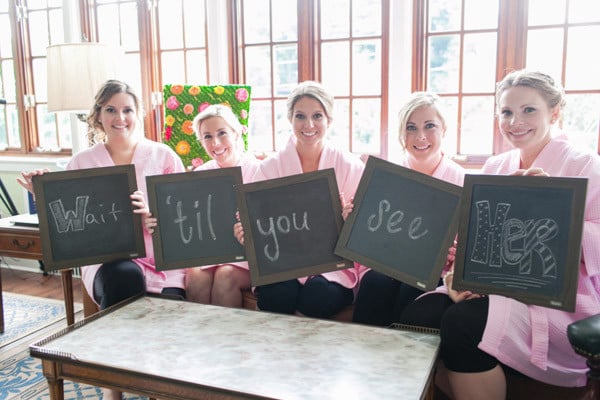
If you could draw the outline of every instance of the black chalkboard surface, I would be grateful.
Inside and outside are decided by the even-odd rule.
[[[448,250],[456,235],[458,223],[458,214],[461,192],[460,187],[384,160],[371,156],[368,160],[355,196],[354,209],[344,224],[335,250],[336,254],[355,261],[424,291],[435,288],[439,281],[440,275],[447,258]]]
[[[48,271],[107,262],[122,259],[145,257],[145,249],[140,216],[133,213],[130,196],[137,188],[134,165],[117,166],[46,173],[32,177],[38,212],[44,266]]]
[[[475,175],[466,175],[463,200],[461,206],[459,232],[453,287],[459,290],[469,290],[481,294],[501,294],[526,303],[570,311],[574,311],[580,258],[587,179],[550,177]]]
[[[239,261],[245,260],[244,250],[233,234],[233,227],[236,222],[237,200],[234,187],[242,184],[241,167],[228,168],[146,177],[150,211],[159,221],[152,236],[157,270],[163,270]]]
[[[242,185],[237,191],[240,207],[240,219],[244,228],[246,253],[250,269],[252,284],[256,286],[352,267],[352,263],[337,256],[333,252],[342,223],[341,208],[334,169],[327,169],[318,171]]]

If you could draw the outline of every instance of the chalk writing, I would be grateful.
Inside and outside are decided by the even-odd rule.
[[[277,232],[284,234],[289,234],[292,228],[296,231],[307,230],[305,231],[310,231],[308,224],[308,215],[306,210],[303,214],[302,225],[298,225],[298,222],[296,218],[296,213],[292,213],[291,222],[289,217],[285,215],[278,216],[275,223],[274,217],[269,217],[269,225],[268,230],[265,230],[259,218],[256,222],[258,230],[263,236],[272,236],[273,242],[273,253],[269,252],[269,242],[264,247],[264,254],[269,260],[273,262],[279,259],[279,242],[277,236]]]
[[[110,210],[102,210],[103,204],[97,205],[100,209],[93,212],[88,211],[89,196],[77,196],[75,200],[75,210],[65,210],[62,199],[52,201],[48,203],[49,208],[53,218],[57,232],[62,233],[84,231],[86,225],[99,224],[104,224],[118,221],[118,214],[123,211],[116,209],[116,204],[112,203]]]
[[[181,200],[175,201],[176,213],[177,217],[173,219],[173,223],[178,225],[181,240],[184,244],[188,244],[192,241],[194,233],[194,227],[190,223],[189,227],[185,222],[189,217],[183,214],[183,204]],[[217,239],[213,226],[212,207],[212,194],[208,194],[206,204],[206,222],[210,237],[213,241]],[[204,240],[203,228],[202,211],[195,212],[195,222],[198,240],[200,241]],[[194,210],[199,208],[201,204],[199,200],[194,200]],[[171,196],[167,196],[165,200],[165,205],[171,205]]]
[[[545,243],[557,236],[559,228],[555,220],[548,218],[543,218],[536,221],[532,220],[523,221],[515,218],[507,218],[511,203],[498,203],[492,220],[489,200],[480,200],[475,203],[477,211],[475,242],[470,257],[471,261],[497,268],[501,267],[503,263],[510,265],[519,265],[519,275],[527,275],[532,273],[532,265],[534,253],[538,255],[542,263],[542,277],[556,278],[557,270],[557,260],[551,249]]]
[[[384,199],[379,202],[378,213],[370,215],[367,221],[367,227],[369,231],[374,232],[380,228],[384,219],[383,214],[389,212],[391,207],[390,202]],[[401,231],[402,229],[401,224],[405,215],[404,211],[400,210],[393,211],[387,218],[386,229],[388,233],[393,234]],[[420,232],[418,232],[422,224],[422,217],[416,217],[410,222],[407,234],[410,239],[416,240],[428,234],[427,228]]]

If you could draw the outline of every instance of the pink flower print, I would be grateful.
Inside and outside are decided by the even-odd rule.
[[[171,110],[175,110],[179,107],[179,103],[176,98],[175,96],[170,96],[167,100],[166,104],[167,108]]]
[[[184,114],[188,115],[192,114],[194,110],[194,106],[193,105],[188,103],[183,108],[183,110]]]
[[[204,162],[203,159],[198,157],[191,160],[191,163],[194,168],[196,168],[202,165],[203,165]]]
[[[198,111],[201,112],[205,109],[211,104],[207,102],[204,102],[200,104],[198,108]]]
[[[248,91],[244,88],[240,88],[236,90],[235,95],[236,99],[240,102],[245,102],[248,98]]]
[[[247,110],[244,109],[240,111],[240,116],[242,119],[246,119],[248,118],[248,114]]]
[[[165,140],[168,141],[171,139],[172,133],[172,128],[173,127],[169,126],[165,129]]]

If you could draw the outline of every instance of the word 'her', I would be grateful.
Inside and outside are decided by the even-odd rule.
[[[179,225],[180,238],[184,244],[189,244],[192,240],[194,233],[193,223],[188,226],[185,222],[189,216],[183,215],[182,208],[182,201],[178,200],[175,204],[176,210],[176,216],[173,220],[173,223]],[[212,207],[212,194],[208,194],[206,205],[206,223],[210,237],[213,241],[217,239],[213,226]],[[198,240],[202,241],[204,239],[202,223],[202,211],[195,212],[195,223],[197,232]],[[164,203],[171,206],[171,196],[167,196]],[[194,203],[194,209],[198,209],[201,203],[197,200]]]
[[[545,243],[555,237],[559,231],[558,225],[553,219],[545,218],[537,220],[521,220],[514,218],[507,219],[507,214],[512,204],[506,203],[498,203],[493,221],[490,214],[490,204],[488,200],[482,200],[475,203],[477,210],[476,240],[470,257],[471,261],[493,267],[501,267],[503,262],[509,265],[519,264],[519,274],[531,274],[533,254],[537,253],[542,262],[542,276],[556,278],[557,261],[552,251]]]
[[[118,221],[118,214],[123,211],[116,209],[116,204],[112,203],[110,210],[102,210],[103,205],[99,204],[100,211],[92,212],[88,211],[89,196],[77,196],[75,200],[75,210],[65,210],[62,199],[52,201],[48,203],[52,215],[54,220],[57,232],[62,233],[84,231],[86,225],[99,224],[104,224]]]
[[[369,231],[376,232],[381,226],[384,220],[384,213],[390,212],[391,206],[389,200],[384,199],[379,202],[378,213],[370,215],[367,221],[367,227]],[[394,234],[402,230],[401,224],[405,215],[404,211],[400,210],[396,210],[389,215],[386,222],[385,228],[389,234]],[[407,234],[410,239],[416,240],[428,234],[428,229],[418,232],[421,227],[422,221],[422,217],[415,217],[410,223],[408,229]]]
[[[256,219],[256,224],[259,232],[264,236],[272,236],[273,242],[273,252],[269,253],[269,242],[264,247],[264,255],[272,262],[278,260],[280,253],[279,248],[279,244],[277,236],[277,232],[284,234],[289,234],[293,227],[294,231],[299,231],[303,230],[310,231],[308,224],[308,219],[307,210],[303,214],[302,226],[299,226],[296,217],[296,213],[292,213],[291,222],[289,217],[285,215],[278,216],[276,220],[272,217],[269,218],[269,225],[268,230],[264,229],[260,220]]]

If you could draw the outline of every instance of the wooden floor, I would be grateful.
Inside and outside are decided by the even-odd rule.
[[[40,272],[33,272],[25,271],[9,268],[3,265],[1,269],[1,281],[2,291],[60,300],[64,300],[61,276],[59,272],[53,273],[45,276]],[[81,279],[73,276],[73,293],[75,302],[82,303]]]

